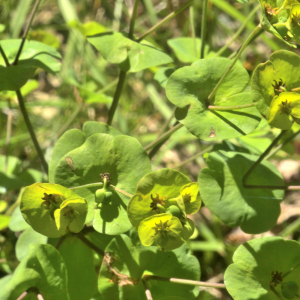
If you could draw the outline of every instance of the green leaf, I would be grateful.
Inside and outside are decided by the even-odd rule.
[[[94,21],[91,21],[84,24],[80,23],[79,21],[75,19],[68,23],[68,25],[72,28],[74,28],[78,30],[85,36],[90,36],[102,33],[107,31],[105,27],[102,25]]]
[[[157,250],[157,247],[145,247],[132,241],[125,235],[121,235],[112,240],[105,250],[106,253],[109,253],[111,262],[108,269],[107,264],[102,264],[98,280],[98,288],[103,297],[103,300],[107,300],[116,299],[121,300],[146,299],[145,292],[141,278],[145,274],[154,274],[158,276],[199,280],[200,276],[200,268],[198,260],[190,254],[190,250],[186,244],[175,250],[165,253]],[[181,297],[187,300],[194,300],[199,292],[199,288],[194,286],[180,285],[160,281],[152,280],[147,283],[151,286],[150,288],[153,299],[157,299],[174,296]],[[120,276],[114,275],[111,268],[117,271]]]
[[[15,251],[16,249],[16,256],[19,261],[23,261],[22,260],[27,254],[29,250],[30,245],[41,244],[46,244],[48,240],[47,236],[42,235],[35,231],[30,227],[29,227],[21,234],[17,241]]]
[[[55,182],[67,187],[74,187],[99,182],[101,180],[99,174],[104,173],[109,173],[112,179],[111,183],[115,186],[129,193],[133,193],[138,182],[141,177],[150,171],[150,162],[146,153],[136,139],[122,135],[112,136],[112,135],[96,133],[89,136],[81,146],[67,153],[61,158],[59,163],[55,170],[55,174],[54,178]],[[129,200],[127,196],[115,192],[111,202],[103,202],[100,208],[95,211],[95,192],[100,188],[94,187],[84,188],[76,189],[76,193],[87,200],[89,207],[86,223],[92,222],[95,216],[95,228],[98,232],[113,235],[128,231],[132,225],[128,219],[126,209]],[[66,161],[67,156],[71,159],[74,165],[74,170],[71,169]],[[114,134],[120,134],[115,132]]]
[[[170,67],[162,67],[158,69],[154,76],[154,79],[164,88],[166,88],[166,86],[168,79],[172,73],[176,70],[176,68]]]
[[[280,50],[275,52],[270,56],[270,60],[262,64],[258,65],[253,74],[251,85],[252,90],[254,95],[254,101],[258,110],[259,110],[262,115],[266,117],[268,114],[270,105],[274,97],[279,94],[274,90],[273,84],[275,87],[277,82],[280,86],[285,86],[285,90],[289,93],[292,89],[300,87],[300,75],[299,71],[300,65],[300,57],[296,54],[289,51],[284,50]]]
[[[57,184],[37,183],[30,186],[26,187],[22,195],[20,209],[25,220],[37,232],[49,237],[59,237],[67,233],[69,229],[65,226],[60,226],[58,230],[54,217],[55,211],[61,209],[65,205],[64,201],[74,199],[85,202],[86,201],[70,190]],[[76,212],[82,213],[85,219],[86,212],[80,210],[76,207]],[[76,217],[80,220],[80,225],[82,222],[79,216]],[[71,226],[70,230],[75,230]]]
[[[58,251],[53,246],[45,244],[47,245],[31,245],[27,255],[18,266],[14,273],[10,278],[6,278],[4,287],[1,290],[1,300],[15,300],[26,290],[31,287],[37,287],[44,300],[70,300],[67,290],[67,271],[63,260]]]
[[[207,99],[209,95],[231,63],[231,60],[224,58],[208,58],[197,61],[190,66],[180,68],[171,75],[166,86],[166,93],[169,100],[178,107],[176,111],[176,118],[193,134],[202,139],[211,141],[219,138],[226,139],[246,135],[253,131],[257,126],[261,118],[255,107],[246,108],[235,110],[220,111],[216,110],[209,110],[207,105],[222,106],[232,106],[249,104],[253,103],[252,94],[248,92],[244,92],[249,80],[248,72],[239,63],[235,65],[222,82],[214,95],[208,102]]]
[[[20,210],[20,206],[17,206],[17,207],[13,212],[10,219],[8,227],[9,227],[9,229],[15,232],[17,232],[25,230],[28,228],[30,228],[30,226],[24,219],[22,215]]]
[[[151,43],[144,41],[140,43],[135,42],[127,38],[126,34],[119,32],[106,32],[108,33],[99,34],[92,36],[87,37],[88,41],[98,50],[105,60],[111,63],[118,64],[123,71],[136,72],[152,67],[173,62],[172,58],[160,50],[155,48]]]
[[[61,62],[60,64],[61,55],[53,48],[45,44],[35,41],[30,41],[26,40],[17,66],[2,67],[5,65],[2,56],[0,58],[1,69],[0,84],[0,90],[18,90],[32,77],[36,69],[39,68],[43,69],[48,72],[54,74],[60,70]],[[14,61],[21,42],[20,38],[19,40],[5,40],[1,41],[1,45],[8,59],[10,64]]]
[[[280,295],[281,287],[280,281],[276,284],[274,279],[282,277],[282,284],[292,281],[300,286],[300,244],[295,241],[285,240],[279,237],[265,237],[258,239],[252,240],[238,247],[233,256],[233,263],[226,270],[224,280],[227,289],[231,296],[236,300],[247,300],[253,299],[268,300],[279,299],[272,290],[273,287]]]
[[[55,35],[43,30],[36,30],[34,31],[32,30],[28,32],[28,34],[27,39],[37,41],[45,44],[55,49],[59,49],[60,47],[60,43],[58,39]]]
[[[161,170],[149,173],[140,180],[137,185],[136,194],[131,199],[128,205],[128,209],[127,210],[129,218],[134,227],[138,227],[142,220],[158,213],[164,212],[160,206],[158,208],[158,212],[153,206],[154,198],[160,199],[160,205],[166,208],[172,205],[177,205],[177,198],[180,197],[180,191],[183,186],[191,183],[190,179],[178,171],[170,169],[161,169]]]
[[[252,189],[243,187],[242,178],[258,158],[257,156],[235,152],[218,151],[209,154],[209,158],[206,161],[208,168],[203,168],[199,175],[198,181],[200,185],[200,193],[203,201],[208,208],[219,218],[229,226],[234,227],[240,226],[243,231],[247,233],[261,233],[269,230],[275,225],[280,213],[280,203],[283,199],[284,191],[282,190],[259,189],[259,188]],[[284,185],[282,177],[275,167],[267,161],[263,161],[253,172],[247,180],[247,184],[258,185]]]
[[[65,156],[69,152],[81,146],[85,141],[88,137],[96,133],[104,133],[109,134],[113,136],[117,136],[122,134],[120,132],[104,123],[89,121],[84,123],[82,132],[77,129],[72,129],[65,132],[59,139],[56,143],[54,149],[53,149],[49,166],[49,182],[54,184],[54,176],[55,170],[58,165],[61,158]]]
[[[184,63],[192,63],[200,59],[200,55],[201,39],[197,38],[187,37],[178,37],[180,38],[169,39],[167,42],[170,47],[171,47],[179,61],[183,62]],[[207,56],[209,49],[209,48],[206,44],[205,47],[205,56]]]
[[[94,265],[93,253],[92,249],[85,244],[78,238],[74,235],[66,238],[59,248],[59,251],[65,263],[67,269],[68,277],[68,288],[70,299],[75,300],[89,300],[95,293],[97,289],[97,276]]]

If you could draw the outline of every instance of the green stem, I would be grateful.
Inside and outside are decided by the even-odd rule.
[[[203,0],[202,20],[201,27],[201,44],[200,55],[200,59],[204,59],[205,41],[207,17],[207,8],[208,0]]]
[[[112,121],[117,108],[119,103],[120,98],[124,85],[127,73],[126,71],[121,70],[119,76],[119,78],[116,90],[113,99],[113,101],[108,113],[108,117],[107,124],[110,125],[112,124]],[[137,13],[137,5],[138,7],[139,0],[135,0],[133,12],[130,23],[129,33],[128,37],[133,40],[134,25],[135,27],[135,21]]]
[[[209,152],[213,149],[213,145],[212,145],[208,147],[204,150],[196,154],[190,158],[177,165],[172,168],[174,169],[178,169],[182,167],[190,162],[194,160],[198,157],[204,154],[205,153]]]
[[[230,65],[221,78],[208,97],[208,100],[210,100],[213,96],[227,75],[231,70],[234,66],[237,61],[238,60],[245,49],[254,36],[255,36],[262,31],[261,25],[259,24],[252,32],[248,37],[238,52],[238,53]]]
[[[276,147],[273,151],[268,154],[264,159],[267,160],[276,153],[285,145],[300,133],[300,130],[299,130],[296,132],[288,138],[282,143]]]
[[[121,70],[119,75],[119,79],[115,93],[113,99],[113,101],[108,113],[108,117],[107,124],[110,125],[111,125],[116,109],[118,105],[119,101],[126,78],[127,72]]]
[[[278,297],[276,298],[282,299],[280,300],[284,300],[284,298],[277,292],[273,286],[270,286],[271,291]]]
[[[35,4],[29,17],[29,20],[23,34],[21,43],[14,61],[13,64],[13,65],[17,65],[18,63],[19,58],[22,52],[26,39],[27,35],[33,20],[35,14],[38,8],[40,1],[41,0],[36,0]]]
[[[8,107],[7,122],[6,142],[5,151],[5,158],[4,173],[8,172],[7,171],[9,156],[9,152],[10,144],[12,129],[13,111],[11,105],[10,99],[7,100],[8,104]]]
[[[101,187],[103,186],[103,182],[99,182],[97,183],[93,183],[80,186],[73,187],[69,188],[69,189],[73,190],[85,188],[96,187]]]
[[[17,90],[16,92],[19,105],[21,111],[28,130],[36,150],[40,159],[45,172],[48,174],[48,165],[45,159],[42,151],[36,137],[33,127],[31,123],[25,106],[24,99],[22,95],[20,90]]]
[[[190,6],[190,19],[191,31],[193,40],[194,54],[196,58],[197,56],[197,51],[196,38],[195,29],[194,12],[194,7],[192,6]]]
[[[251,174],[254,170],[260,163],[268,154],[271,150],[281,138],[287,131],[288,130],[282,130],[282,131],[273,141],[269,146],[261,155],[258,159],[250,168],[243,177],[242,182],[245,188],[261,188],[280,189],[285,189],[288,187],[284,186],[268,186],[252,185],[246,184],[247,180]]]
[[[4,60],[6,67],[8,67],[10,65],[6,55],[0,43],[0,52]]]
[[[134,195],[130,194],[123,190],[118,188],[113,185],[110,184],[110,187],[113,187],[115,190],[116,191],[130,198],[134,197],[132,196]]]
[[[175,17],[180,13],[186,8],[193,3],[193,0],[189,0],[188,2],[178,9],[171,13],[162,20],[155,25],[142,35],[135,41],[140,42],[144,39],[144,38],[159,28],[165,23]]]
[[[135,0],[133,10],[131,19],[130,23],[130,27],[128,37],[130,39],[134,38],[133,37],[134,30],[137,13],[137,10],[139,2],[139,0]]]
[[[255,106],[254,102],[249,104],[233,106],[215,106],[209,105],[208,108],[210,110],[229,110],[240,109],[247,108]]]
[[[217,288],[226,289],[226,288],[225,284],[215,283],[210,283],[199,281],[183,279],[174,278],[170,278],[152,275],[144,275],[143,278],[144,279],[148,281],[149,280],[155,280],[172,282],[180,284],[189,285],[206,287],[210,287]]]
[[[238,30],[226,44],[213,56],[219,56],[224,53],[234,41],[239,37],[241,33],[247,25],[248,22],[252,19],[255,14],[260,8],[261,7],[259,3],[252,11],[251,11],[249,15],[245,20],[244,22]]]
[[[151,149],[157,145],[161,142],[168,138],[170,136],[175,132],[184,126],[180,123],[177,124],[177,125],[173,127],[168,131],[162,135],[156,140],[145,147],[144,150],[147,151]]]

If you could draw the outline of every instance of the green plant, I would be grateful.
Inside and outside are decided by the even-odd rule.
[[[284,49],[273,52],[268,61],[256,67],[251,78],[240,60],[247,46],[266,30],[294,48],[299,41],[299,5],[297,1],[260,1],[261,23],[255,27],[237,52],[228,57],[219,57],[226,51],[233,40],[216,53],[207,44],[208,0],[202,3],[201,41],[197,36],[193,16],[199,2],[190,0],[157,23],[152,1],[143,1],[153,26],[138,37],[134,34],[140,0],[134,0],[130,17],[128,33],[111,30],[94,21],[83,24],[79,22],[71,1],[63,0],[58,1],[69,31],[68,52],[74,47],[82,54],[82,77],[64,66],[65,61],[71,61],[72,55],[62,57],[57,50],[59,43],[55,36],[43,31],[28,32],[40,2],[36,0],[21,39],[6,39],[0,41],[0,96],[7,101],[10,112],[6,135],[10,137],[13,99],[16,95],[22,115],[45,174],[31,168],[19,171],[21,160],[9,155],[10,141],[6,141],[6,155],[0,156],[0,179],[4,179],[2,195],[17,190],[18,199],[9,207],[1,201],[0,230],[9,227],[7,237],[13,232],[23,232],[16,242],[16,259],[9,264],[0,264],[0,270],[7,274],[0,279],[0,300],[40,299],[75,300],[110,299],[185,300],[200,299],[198,286],[226,289],[233,299],[300,299],[300,242],[276,237],[255,238],[234,249],[228,249],[218,234],[218,224],[222,222],[230,227],[240,227],[244,233],[260,234],[270,230],[276,225],[285,191],[300,187],[295,183],[286,183],[274,165],[266,160],[282,148],[287,152],[291,141],[299,133],[300,73],[300,59],[297,54]],[[77,106],[70,118],[54,137],[49,166],[28,114],[28,106],[23,97],[36,88],[35,82],[29,80],[44,69],[50,82],[59,71],[63,62],[60,76],[65,85],[73,85]],[[126,81],[138,77],[149,69],[155,74],[154,78],[165,91],[168,100],[175,105],[172,112],[167,104],[163,105],[153,83],[148,83],[147,90],[167,119],[159,135],[144,147],[126,126],[111,127],[117,118],[120,123],[120,100]],[[190,139],[205,141],[203,149],[187,161],[203,155],[205,159],[196,183],[183,173],[173,169],[182,167],[186,162],[174,168],[160,166],[152,171],[152,159],[168,139],[174,137],[182,127]],[[200,282],[200,263],[191,253],[191,249],[203,249],[203,242],[191,241],[197,234],[197,230],[210,242],[207,248],[228,259],[223,283]],[[176,54],[167,53],[150,35],[183,11],[190,6],[191,37],[168,39],[167,43]],[[88,121],[84,118],[82,129],[68,129],[83,107],[92,103],[111,104],[107,113],[107,122]],[[212,234],[210,228],[195,219],[195,215],[200,209],[202,202],[214,216],[216,235]],[[240,17],[240,13],[224,1],[212,1],[232,15]],[[118,79],[111,82],[104,75],[104,68],[117,68]],[[120,1],[115,2],[114,20],[120,22]],[[266,147],[257,148],[257,140],[262,134],[267,140]],[[22,2],[18,8],[25,16],[29,8]],[[291,230],[295,231],[300,225],[297,219]],[[274,47],[280,47],[274,41],[266,40]],[[247,18],[240,31],[250,24]],[[99,64],[97,60],[98,51],[103,59]],[[234,252],[231,265],[229,251]],[[114,89],[112,97],[105,92]],[[254,16],[258,6],[249,15]],[[181,63],[192,63],[185,67]]]

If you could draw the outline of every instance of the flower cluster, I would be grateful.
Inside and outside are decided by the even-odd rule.
[[[261,19],[261,24],[263,29],[273,34],[277,37],[282,40],[290,46],[295,47],[291,42],[296,42],[300,45],[300,3],[296,0],[260,0],[262,10]]]
[[[36,183],[27,187],[26,187],[22,195],[20,207],[23,216],[27,223],[36,231],[49,237],[58,237],[63,235],[70,231],[76,233],[80,232],[84,226],[87,213],[87,205],[86,200],[66,188],[56,184],[40,183]]]
[[[191,182],[185,175],[177,171],[169,169],[163,169],[158,171],[149,173],[139,181],[136,192],[131,199],[127,208],[128,216],[133,226],[137,228],[141,243],[146,246],[155,245],[159,247],[163,252],[177,248],[190,238],[194,231],[194,222],[188,218],[186,214],[193,214],[197,212],[201,205],[201,200],[199,192],[199,184],[195,182]]]

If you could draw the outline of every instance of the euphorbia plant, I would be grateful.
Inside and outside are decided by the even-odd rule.
[[[0,89],[7,96],[16,93],[22,114],[49,182],[40,184],[42,176],[36,176],[31,170],[19,172],[18,168],[21,163],[16,159],[11,160],[11,165],[1,156],[5,168],[0,167],[0,177],[27,186],[20,195],[20,211],[16,209],[11,219],[10,230],[22,233],[17,242],[16,253],[20,263],[11,273],[0,280],[0,298],[4,300],[26,299],[65,300],[117,299],[122,300],[142,299],[153,300],[192,300],[198,297],[200,286],[226,289],[234,299],[299,299],[300,247],[298,241],[287,241],[279,237],[254,239],[239,246],[233,254],[233,262],[225,271],[224,283],[200,282],[200,264],[189,248],[198,249],[206,242],[200,241],[192,242],[198,231],[211,242],[207,248],[224,256],[228,250],[220,240],[215,239],[209,228],[197,220],[202,201],[216,221],[215,228],[222,222],[231,227],[240,227],[245,233],[258,234],[271,230],[275,226],[280,214],[280,205],[289,186],[273,164],[263,159],[279,150],[287,142],[280,139],[291,128],[290,137],[294,137],[294,124],[300,121],[300,59],[297,54],[286,50],[275,51],[267,62],[256,67],[251,80],[243,64],[238,61],[246,47],[265,29],[291,46],[299,42],[299,3],[293,0],[279,1],[259,1],[262,12],[261,22],[251,33],[233,59],[220,56],[229,46],[214,54],[206,44],[207,0],[202,8],[201,40],[195,36],[195,26],[192,22],[192,37],[167,40],[174,53],[160,48],[154,39],[144,40],[153,32],[189,6],[192,21],[194,13],[193,0],[189,1],[138,37],[134,34],[139,2],[134,0],[128,32],[111,31],[96,22],[80,23],[75,16],[71,21],[68,14],[64,15],[72,36],[78,38],[88,51],[87,57],[95,57],[98,50],[105,68],[115,64],[118,69],[117,85],[112,99],[104,92],[114,84],[103,87],[101,96],[87,87],[107,84],[91,64],[98,83],[90,82],[89,73],[79,84],[75,75],[67,75],[67,82],[75,84],[78,103],[87,95],[92,95],[94,101],[112,102],[107,114],[107,122],[86,121],[80,129],[65,130],[53,147],[49,164],[49,169],[29,118],[21,89],[39,68],[53,74],[59,71],[61,56],[54,48],[41,42],[26,39],[34,15],[39,3],[37,0],[22,39],[0,41],[1,62]],[[169,101],[176,106],[158,137],[144,148],[142,139],[126,135],[112,126],[126,79],[139,78],[145,69],[156,72],[154,77],[163,87]],[[190,160],[205,153],[205,162],[196,183],[183,173],[170,168],[154,166],[152,159],[169,136],[183,127],[194,136],[193,140],[204,140],[205,149]],[[271,126],[282,130],[266,149],[256,151],[245,145],[245,135],[251,138],[273,132]],[[59,1],[61,7],[70,5],[69,0]],[[173,116],[177,122],[167,130]],[[183,66],[175,62],[178,60],[192,65]],[[270,154],[271,148],[281,141],[280,145]],[[221,143],[222,139],[231,139],[231,142]],[[150,7],[151,1],[145,1],[145,6]],[[255,15],[256,7],[249,16]],[[115,12],[121,11],[117,5]]]

